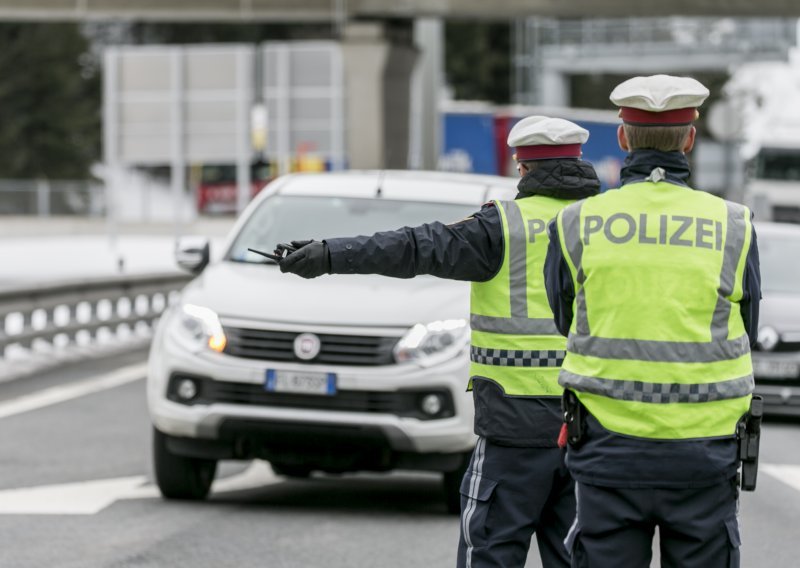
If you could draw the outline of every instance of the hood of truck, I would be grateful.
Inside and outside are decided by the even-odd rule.
[[[239,263],[224,261],[210,266],[183,290],[182,302],[204,306],[213,310],[223,319],[227,317],[285,323],[352,326],[383,326],[402,327],[444,319],[469,318],[469,284],[423,276],[412,279],[400,279],[371,275],[325,275],[315,279],[307,280],[293,274],[283,274],[276,265]]]

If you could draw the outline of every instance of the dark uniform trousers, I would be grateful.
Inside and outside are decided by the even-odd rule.
[[[563,539],[574,519],[575,511],[574,484],[564,464],[564,450],[557,448],[533,448],[501,446],[479,437],[461,487],[461,526],[457,564],[458,568],[523,567],[526,561],[532,535],[536,535],[543,566],[547,567],[569,567],[569,560]]]
[[[650,566],[655,526],[659,527],[661,566],[665,568],[735,568],[739,566],[738,489],[734,480],[707,487],[680,489],[632,488],[614,488],[578,483],[576,488],[577,502],[577,516],[565,542],[566,547],[572,551],[572,568],[646,568]]]

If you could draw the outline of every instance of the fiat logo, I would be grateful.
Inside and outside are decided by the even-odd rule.
[[[319,354],[321,347],[321,341],[317,335],[310,333],[302,333],[295,338],[293,346],[296,357],[302,360],[310,360],[314,358]]]

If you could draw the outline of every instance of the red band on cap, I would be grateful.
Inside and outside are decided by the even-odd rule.
[[[516,147],[516,160],[521,161],[560,158],[576,158],[581,156],[581,144],[565,144],[563,145],[537,145]]]
[[[652,112],[630,107],[622,107],[620,111],[620,116],[625,123],[637,125],[682,125],[689,124],[695,120],[697,109],[692,107],[659,112]]]

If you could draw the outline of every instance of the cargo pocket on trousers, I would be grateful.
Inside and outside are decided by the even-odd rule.
[[[725,523],[729,540],[730,551],[729,556],[729,568],[738,568],[740,565],[740,547],[741,543],[738,518],[736,517],[732,517],[725,520]]]
[[[475,472],[468,471],[469,475],[465,475],[461,485],[460,492],[466,499],[466,504],[462,509],[461,526],[467,546],[480,546],[486,541],[490,528],[491,517],[490,512],[494,494],[497,486],[496,481],[480,476],[475,484],[472,483]]]

